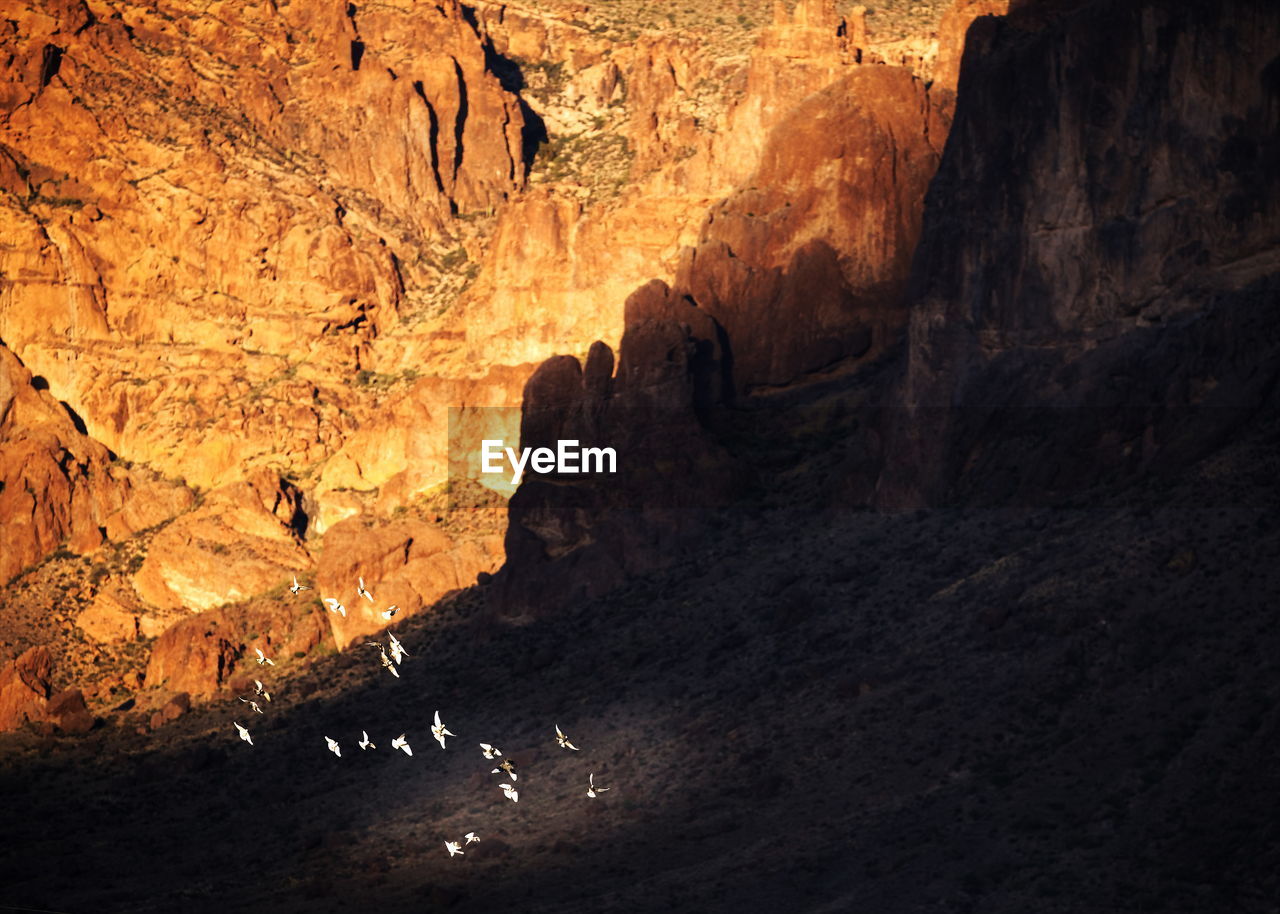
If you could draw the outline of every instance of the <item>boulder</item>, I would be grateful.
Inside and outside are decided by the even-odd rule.
[[[83,734],[89,732],[95,724],[95,719],[88,709],[82,691],[78,688],[70,688],[51,697],[45,709],[46,718],[54,723],[62,732],[70,734]]]
[[[98,593],[89,607],[76,617],[76,624],[93,640],[104,643],[131,641],[136,640],[139,634],[139,617],[135,610],[124,602],[118,594],[105,590]]]
[[[44,721],[51,687],[52,660],[48,647],[38,646],[26,650],[0,671],[0,731],[14,730],[28,721]]]
[[[241,649],[239,641],[219,611],[210,611],[181,621],[167,629],[153,645],[145,676],[146,682],[150,685],[207,697],[215,693],[229,676]]]

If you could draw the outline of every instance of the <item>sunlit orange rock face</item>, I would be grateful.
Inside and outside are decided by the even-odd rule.
[[[808,140],[784,125],[797,122],[797,109],[811,95],[861,70],[857,35],[827,1],[804,0],[790,13],[780,9],[743,61],[718,59],[688,37],[650,33],[605,55],[603,43],[576,30],[542,24],[532,38],[516,31],[528,18],[506,12],[501,20],[480,6],[482,20],[500,50],[528,58],[552,52],[570,60],[583,83],[581,108],[589,115],[605,111],[623,84],[630,114],[625,133],[632,155],[629,184],[615,200],[592,204],[559,188],[536,189],[519,197],[500,220],[491,249],[465,307],[476,323],[466,328],[468,348],[503,354],[508,361],[535,362],[557,341],[574,341],[580,357],[594,338],[616,347],[624,329],[621,304],[637,286],[651,279],[674,280],[685,248],[699,244],[707,212],[736,191],[760,168],[766,150],[795,149]],[[700,93],[705,86],[717,86],[734,101],[710,112]],[[847,112],[814,101],[808,109],[832,120]],[[876,83],[861,86],[861,101],[875,106]],[[919,97],[901,114],[904,120],[920,120]],[[776,178],[777,168],[753,181]],[[886,100],[881,111],[899,102]]]
[[[378,611],[393,602],[409,615],[502,564],[492,526],[448,528],[408,513],[447,481],[449,409],[517,406],[535,365],[557,352],[583,356],[597,339],[620,351],[633,389],[664,345],[699,345],[674,316],[697,299],[699,333],[729,333],[737,360],[723,396],[802,381],[839,363],[856,367],[881,355],[905,320],[896,299],[918,227],[920,202],[946,128],[917,72],[878,64],[860,12],[842,20],[829,0],[807,0],[777,13],[746,54],[717,57],[696,35],[648,32],[620,45],[563,11],[482,3],[153,3],[12,3],[0,27],[0,377],[0,582],[64,548],[82,555],[138,537],[147,554],[77,612],[84,635],[98,645],[125,644],[193,611],[153,645],[148,686],[205,697],[227,687],[255,636],[293,654],[332,638],[340,649],[385,627]],[[313,592],[286,606],[276,598],[295,572],[349,607],[347,619],[322,611]],[[595,180],[596,159],[560,175],[552,158],[566,145],[599,155],[610,180]],[[629,307],[648,327],[620,348]],[[379,605],[354,598],[356,576],[368,580]],[[599,347],[587,374],[604,374]]]
[[[339,600],[347,614],[329,611],[325,614],[336,644],[343,648],[359,637],[373,634],[388,626],[388,619],[381,614],[398,606],[394,619],[398,622],[422,610],[447,593],[474,584],[479,573],[495,570],[502,560],[501,538],[495,535],[459,541],[431,524],[414,521],[396,521],[374,527],[356,517],[337,524],[326,536],[316,576],[318,595]],[[363,578],[371,598],[362,597],[356,592],[359,579]]]
[[[29,720],[40,720],[44,718],[50,691],[50,679],[52,672],[52,659],[47,648],[33,646],[0,671],[0,730],[14,729]]]
[[[487,71],[483,44],[456,5],[379,4],[362,13],[344,3],[253,6],[229,2],[199,9],[122,4],[95,12],[80,4],[33,4],[9,14],[6,43],[16,52],[2,77],[0,184],[9,194],[0,210],[5,246],[0,262],[9,290],[0,317],[0,337],[83,416],[91,434],[120,454],[206,487],[237,478],[246,463],[303,463],[325,457],[359,421],[345,384],[369,359],[369,342],[399,321],[406,289],[431,281],[434,255],[459,215],[490,211],[518,191],[524,180],[523,122],[518,101]]]
[[[102,543],[100,527],[124,499],[124,486],[113,474],[107,449],[78,431],[69,412],[44,389],[38,389],[29,373],[8,349],[0,346],[0,511],[0,580],[5,581],[64,542],[75,552],[90,552]]]
[[[147,686],[163,695],[172,692],[184,692],[198,698],[208,697],[229,686],[233,676],[258,678],[269,681],[296,656],[301,656],[325,640],[327,626],[319,610],[308,601],[230,605],[190,616],[169,627],[153,644],[145,676]],[[259,648],[276,666],[259,664],[255,648]]]
[[[157,534],[133,583],[142,599],[161,609],[187,608],[197,612],[236,602],[290,582],[291,575],[308,571],[312,561],[300,539],[305,522],[298,490],[261,470],[245,481],[229,484],[209,494],[202,504],[178,518]]]

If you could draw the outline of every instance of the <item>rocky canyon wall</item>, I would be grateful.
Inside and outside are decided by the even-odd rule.
[[[144,678],[163,708],[183,708],[171,691],[211,696],[241,680],[256,646],[294,656],[377,632],[386,622],[348,590],[358,575],[407,616],[498,566],[503,554],[494,517],[461,518],[444,507],[450,407],[483,411],[517,403],[538,362],[557,352],[587,357],[585,377],[598,379],[619,352],[613,425],[636,416],[705,446],[684,474],[697,481],[713,466],[732,465],[724,487],[669,487],[649,532],[682,522],[670,510],[685,496],[721,502],[750,476],[707,431],[708,412],[743,398],[877,364],[893,347],[908,319],[900,302],[926,191],[950,118],[927,83],[931,57],[878,47],[861,10],[841,14],[826,0],[786,4],[744,27],[638,28],[601,10],[548,3],[210,4],[61,1],[13,4],[0,33],[0,357],[4,359],[3,578],[16,588],[0,608],[0,660],[47,643],[59,683],[83,682],[94,709]],[[506,542],[513,555],[572,554],[582,542],[537,507],[532,486]],[[661,538],[649,535],[591,557],[604,580],[661,557]],[[563,363],[527,388],[546,405],[602,394]],[[573,421],[527,417],[530,436],[579,427]],[[295,574],[318,588],[292,601],[282,590]],[[350,615],[325,614],[317,596],[342,598]],[[994,6],[958,2],[954,21]],[[636,428],[633,451],[659,457]],[[582,517],[621,503],[606,497]]]
[[[1263,3],[1025,3],[1006,18],[982,17],[972,26],[959,70],[954,123],[923,207],[907,190],[930,180],[929,141],[911,149],[909,136],[942,142],[928,93],[881,116],[882,135],[859,108],[826,110],[862,147],[840,154],[813,135],[791,149],[825,153],[846,187],[876,186],[878,201],[863,193],[844,215],[852,233],[831,232],[819,257],[808,235],[781,219],[755,236],[740,213],[729,263],[757,237],[784,250],[790,235],[816,283],[788,297],[785,270],[770,281],[764,271],[721,293],[714,285],[730,269],[698,269],[721,226],[715,209],[703,230],[706,243],[681,266],[676,298],[698,315],[648,356],[654,367],[688,364],[677,354],[700,344],[729,364],[729,391],[765,393],[824,366],[823,353],[869,378],[860,408],[830,427],[858,477],[823,490],[851,505],[892,510],[960,502],[1005,504],[1050,501],[1198,459],[1275,398],[1280,336],[1275,307],[1279,273],[1276,192],[1278,91],[1277,12]],[[507,577],[549,580],[573,562],[563,542],[589,543],[582,553],[627,555],[606,514],[578,506],[581,488],[529,486],[512,500]],[[886,169],[900,184],[861,180],[849,158],[884,162],[889,149],[902,158]],[[588,400],[564,416],[607,414],[616,395],[598,379]],[[769,209],[763,181],[738,193],[751,214]],[[706,420],[693,439],[699,452],[728,440]],[[765,157],[771,186],[786,185],[784,157]],[[596,436],[639,445],[634,427],[614,427]],[[825,308],[825,297],[842,294],[870,308]],[[544,389],[526,390],[527,409],[546,403]],[[542,369],[570,388],[567,365]],[[896,350],[882,342],[905,325],[908,331]],[[949,85],[942,83],[937,108],[950,110]],[[732,463],[724,460],[701,477],[709,483]],[[831,314],[843,315],[828,332],[822,323]],[[839,222],[817,218],[820,234]],[[901,117],[915,111],[910,135]],[[891,137],[877,154],[875,136]],[[660,540],[661,520],[647,534]],[[886,67],[872,78],[893,79]]]
[[[1194,458],[1265,402],[1280,370],[1274,302],[1280,271],[1280,195],[1276,184],[1280,106],[1280,14],[1262,3],[1097,3],[1029,5],[1004,20],[984,19],[971,33],[952,132],[926,205],[925,228],[912,273],[910,343],[877,501],[886,508],[925,504],[969,496],[1041,498]]]

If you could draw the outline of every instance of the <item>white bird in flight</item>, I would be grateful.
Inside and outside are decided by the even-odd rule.
[[[250,705],[253,710],[257,713],[262,714],[264,713],[261,708],[256,701],[255,701],[241,697],[239,700]]]
[[[474,843],[478,843],[480,840],[475,832],[470,832],[464,835],[466,845],[467,844]]]
[[[347,615],[346,607],[335,598],[324,598],[322,602],[328,607],[329,611],[339,613],[345,618]]]
[[[439,741],[442,748],[446,748],[445,741],[445,736],[456,736],[452,732],[448,731],[442,723],[440,717],[438,710],[436,710],[434,718],[434,726],[431,728],[433,736]]]
[[[373,603],[373,599],[370,593],[366,588],[362,576],[358,580],[358,596],[361,596],[367,599]]]
[[[262,696],[268,702],[272,701],[270,693],[265,690],[265,688],[260,680],[254,679],[255,689],[255,694]]]
[[[388,656],[385,650],[379,645],[380,649],[380,661],[381,665],[397,678],[399,678],[399,674],[392,660]]]
[[[486,759],[492,759],[501,756],[502,752],[497,748],[486,743],[481,743],[479,744]]]
[[[409,656],[407,652],[403,647],[402,643],[397,639],[393,633],[388,633],[391,655],[396,664],[400,664],[403,657]]]
[[[455,855],[463,855],[464,851],[461,850],[461,846],[459,843],[446,841],[445,845],[451,857]]]
[[[392,740],[392,749],[402,749],[406,755],[412,756],[412,751],[405,738],[405,733],[399,737]]]
[[[510,759],[504,759],[499,766],[490,772],[496,774],[504,771],[509,776],[513,782],[519,779],[514,769],[514,765]]]
[[[518,802],[518,792],[514,786],[510,784],[504,783],[499,785],[506,796],[514,802]]]
[[[594,786],[593,773],[589,774],[589,789],[587,793],[587,797],[595,798],[598,792],[610,790],[612,788],[606,787],[597,788]]]
[[[259,665],[265,664],[275,666],[274,661],[266,657],[260,648],[255,648],[257,655],[257,661]]]
[[[562,732],[556,724],[556,741],[560,747],[576,751],[578,751],[578,747],[574,746]]]
[[[389,620],[396,615],[399,610],[398,606],[394,604],[380,613],[382,619]]]
[[[325,737],[326,742],[330,751],[332,751],[336,756],[340,757],[341,755],[340,747],[337,741],[326,736]]]
[[[233,722],[239,734],[239,738],[252,746],[253,744],[250,733],[247,728],[244,727],[237,722]]]
[[[358,744],[362,750],[366,750],[370,748],[376,748],[376,745],[370,741],[366,731],[362,731],[362,738]]]
[[[299,583],[295,574],[293,577],[293,582],[289,589],[290,589],[291,593],[296,594],[303,590],[308,590],[313,588],[303,585]]]

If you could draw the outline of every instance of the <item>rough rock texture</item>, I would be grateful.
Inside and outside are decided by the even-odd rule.
[[[979,489],[989,497],[1049,497],[1104,478],[1158,468],[1199,456],[1266,401],[1280,371],[1280,326],[1273,303],[1280,284],[1280,185],[1273,179],[1280,162],[1280,11],[1251,3],[1093,3],[1031,5],[1004,19],[981,19],[970,31],[954,125],[926,207],[925,228],[913,273],[909,359],[877,501],[886,508],[930,503]]]
[[[333,597],[345,605],[347,616],[326,610],[327,621],[338,648],[346,648],[356,639],[377,632],[426,608],[452,591],[475,584],[477,574],[494,572],[502,562],[502,540],[497,535],[459,542],[437,527],[420,521],[397,521],[382,525],[372,525],[367,517],[353,517],[336,524],[326,535],[315,578],[317,597]],[[363,578],[373,600],[357,596],[358,578]],[[391,623],[379,614],[394,604],[400,609]]]
[[[545,24],[529,46],[517,31],[528,10],[500,23],[493,14],[482,19],[499,49],[508,48],[513,57],[549,58],[567,72],[598,80],[599,111],[607,115],[614,81],[597,67],[617,68],[629,117],[620,130],[631,160],[624,170],[626,187],[616,199],[584,200],[571,184],[537,187],[500,215],[492,245],[464,305],[467,350],[512,362],[537,362],[551,350],[585,355],[586,342],[597,338],[615,347],[625,326],[619,305],[634,288],[651,278],[674,279],[683,247],[697,244],[707,208],[751,178],[770,143],[776,154],[788,141],[770,139],[803,100],[860,69],[855,33],[826,0],[803,0],[791,13],[783,10],[760,33],[746,58],[719,59],[688,37],[650,32],[603,57],[601,44],[562,24]],[[569,134],[580,144],[605,142],[588,130]],[[918,98],[900,113],[904,121],[921,115]],[[542,113],[551,126],[561,110],[553,105]],[[582,99],[566,90],[576,109]]]
[[[300,540],[307,523],[299,490],[266,471],[259,471],[247,481],[231,484],[209,494],[200,506],[175,520],[156,535],[134,583],[141,598],[161,609],[185,607],[198,612],[241,600],[289,583],[289,573],[309,570],[313,561]]]
[[[701,521],[686,509],[720,505],[743,486],[743,472],[716,441],[709,414],[743,392],[786,385],[839,365],[851,371],[885,353],[899,338],[907,318],[902,303],[924,198],[947,124],[935,116],[923,85],[903,68],[856,67],[836,83],[805,98],[770,134],[756,171],[706,219],[699,245],[684,255],[673,289],[658,281],[642,287],[629,298],[616,380],[611,350],[599,342],[583,365],[568,355],[546,361],[526,386],[521,447],[530,448],[569,438],[615,448],[621,457],[618,480],[526,481],[512,501],[506,563],[494,597],[503,610],[516,613],[561,602],[572,595],[602,593],[630,574],[670,560],[669,536],[693,535]],[[831,41],[830,68],[849,70],[833,22],[811,28]],[[786,58],[790,45],[765,45],[772,54]]]
[[[105,590],[98,593],[89,608],[77,616],[76,623],[90,638],[100,642],[131,641],[139,636],[139,617],[136,608],[131,608],[118,594]]]
[[[932,71],[932,89],[938,92],[945,90],[955,91],[958,83],[961,59],[964,51],[966,33],[973,21],[982,16],[1002,16],[1007,13],[1010,5],[1009,0],[956,0],[944,13],[938,27],[938,47],[937,58]]]
[[[377,512],[385,517],[444,482],[451,446],[450,423],[460,421],[463,411],[501,418],[501,412],[518,404],[520,391],[531,366],[497,366],[478,379],[435,377],[420,378],[402,395],[388,401],[380,412],[356,431],[325,466],[312,495],[316,508],[310,529],[311,534],[325,534],[331,526],[348,517],[361,513],[364,505],[350,492],[378,492]]]
[[[259,665],[254,647],[258,647],[281,668],[293,661],[295,654],[305,654],[327,640],[327,626],[320,612],[310,600],[301,599],[296,601],[254,601],[207,611],[180,621],[164,632],[154,643],[144,678],[148,688],[188,693],[193,696],[207,698],[223,688],[236,672],[258,673],[259,678],[269,679],[275,668]]]
[[[757,171],[707,217],[698,247],[685,257],[674,283],[724,328],[733,354],[733,383],[739,391],[785,384],[849,358],[876,358],[896,341],[907,318],[902,303],[926,189],[936,167],[946,124],[937,117],[922,84],[903,68],[879,66],[858,68],[833,85],[806,98],[770,136]]]
[[[526,384],[520,440],[522,448],[555,447],[558,439],[578,440],[582,447],[613,447],[618,454],[617,475],[529,476],[510,501],[505,564],[494,584],[495,607],[510,615],[542,612],[572,598],[597,596],[618,585],[628,574],[663,566],[678,550],[677,543],[700,532],[705,509],[726,503],[744,484],[742,471],[717,443],[707,425],[710,412],[722,404],[728,391],[723,335],[710,316],[657,280],[636,291],[626,302],[627,325],[614,378],[614,353],[603,343],[594,344],[584,365],[568,355],[546,361]]]
[[[330,453],[353,424],[342,412],[354,398],[338,382],[366,366],[369,342],[398,322],[405,296],[440,280],[440,257],[457,244],[458,216],[489,212],[522,186],[527,165],[522,107],[489,70],[484,42],[454,0],[424,9],[410,3],[247,6],[223,2],[197,8],[120,3],[93,9],[70,1],[15,7],[5,21],[11,55],[0,75],[0,235],[6,239],[0,269],[9,281],[0,317],[0,336],[82,415],[91,432],[118,453],[206,487],[236,478],[244,463],[312,462]]]
[[[324,541],[341,524],[430,518],[425,508],[446,481],[449,407],[464,406],[472,418],[516,403],[534,364],[557,351],[585,356],[591,339],[619,343],[626,294],[651,277],[674,278],[685,246],[702,244],[697,258],[727,326],[757,283],[775,314],[795,309],[795,328],[777,359],[743,349],[741,366],[772,384],[807,374],[842,356],[875,357],[897,326],[875,290],[900,280],[897,248],[915,228],[895,207],[911,203],[920,125],[934,117],[918,83],[873,63],[863,10],[841,17],[829,0],[814,0],[717,30],[735,53],[693,31],[645,30],[623,40],[574,5],[442,4],[154,4],[54,2],[13,4],[0,29],[10,52],[0,63],[0,339],[33,370],[45,404],[69,403],[74,438],[56,408],[37,448],[29,427],[0,460],[3,543],[1,578],[45,559],[55,562],[29,589],[16,651],[37,641],[35,594],[75,593],[58,636],[92,641],[61,671],[139,662],[147,640],[183,609],[207,610],[268,593],[338,550]],[[497,547],[487,528],[447,523],[447,543],[423,533],[378,585],[409,613],[494,567]],[[816,175],[801,212],[751,188],[842,154],[848,167]],[[68,579],[97,572],[50,553],[95,549],[106,536],[117,608],[91,586],[67,591]],[[723,344],[701,333],[703,318],[652,332],[632,353]],[[867,148],[797,122],[797,107],[818,121],[855,117]],[[863,218],[877,223],[878,249],[831,257]],[[341,644],[381,624],[365,618],[334,632]],[[881,89],[906,108],[862,113]],[[715,226],[703,226],[708,207],[731,193]],[[192,643],[206,669],[223,650]],[[885,162],[909,180],[884,183]],[[836,82],[846,89],[805,102]],[[649,546],[627,550],[643,566]],[[857,165],[857,152],[888,156]],[[875,191],[857,203],[860,181]]]
[[[886,312],[910,310],[910,333],[899,377],[877,373],[872,406],[839,421],[848,430],[844,499],[891,509],[963,500],[1057,499],[1090,486],[1200,458],[1273,397],[1280,368],[1280,324],[1272,306],[1280,281],[1280,210],[1273,173],[1280,162],[1276,14],[1245,2],[1225,6],[1097,3],[1031,5],[1006,20],[983,16],[971,27],[954,127],[929,197],[907,300],[895,309],[893,287],[885,289]],[[813,277],[773,319],[768,299],[749,295],[771,287],[755,278],[721,300],[698,283],[701,249],[676,287],[717,324],[700,339],[723,347],[733,389],[788,381],[824,365],[822,336],[823,292],[836,285],[838,255],[860,251],[848,235],[825,250],[802,238],[794,247]],[[510,582],[567,555],[626,554],[604,501],[576,503],[583,487],[530,484],[514,500],[502,599],[522,601]],[[546,363],[526,392],[526,408],[556,402],[547,392],[573,389],[570,362]],[[586,406],[561,407],[561,421],[573,429],[576,415],[610,416],[607,390]],[[833,361],[871,344],[845,311],[843,350],[831,347]],[[631,425],[614,417],[595,431],[600,440],[632,441]],[[684,364],[671,345],[654,347],[641,359],[654,368]],[[884,256],[902,270],[912,233],[903,230]],[[751,223],[744,220],[721,260],[751,247]],[[581,578],[617,581],[626,559]],[[888,211],[914,218],[909,206],[896,204]],[[761,246],[780,237],[760,227]],[[895,131],[887,148],[903,144]]]
[[[52,671],[52,659],[48,650],[42,646],[27,649],[0,672],[0,731],[15,729],[28,720],[44,720],[50,688],[50,679]]]
[[[93,728],[95,721],[86,704],[84,695],[79,688],[70,688],[51,697],[48,701],[45,712],[47,719],[53,722],[61,732],[71,734],[85,734]]]
[[[107,516],[104,525],[107,538],[113,541],[121,541],[136,533],[150,529],[182,513],[192,506],[196,496],[185,484],[156,477],[137,467],[124,472],[113,467],[112,475],[121,483],[122,491],[120,509]]]
[[[103,542],[102,526],[109,513],[121,506],[122,487],[111,471],[111,456],[106,448],[77,429],[75,415],[52,397],[42,380],[36,380],[9,349],[0,344],[0,584],[5,582],[64,543],[72,552],[85,553],[95,549]]]

